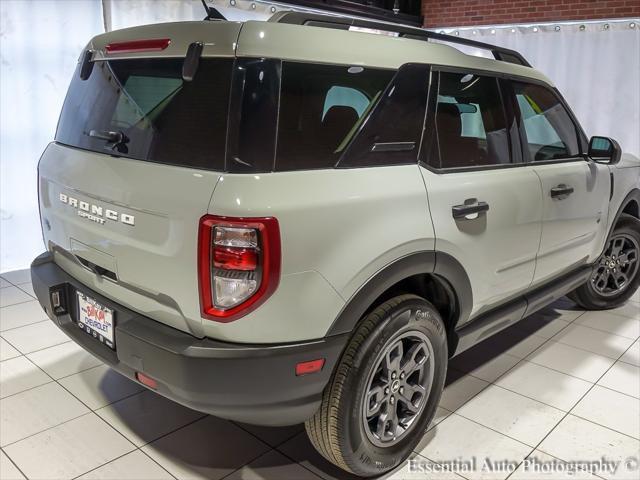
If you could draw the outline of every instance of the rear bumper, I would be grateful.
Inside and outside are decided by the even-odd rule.
[[[259,425],[290,425],[300,423],[313,415],[320,403],[322,393],[346,342],[347,336],[341,335],[304,343],[277,345],[249,345],[226,343],[206,338],[200,339],[162,324],[123,307],[84,286],[54,263],[51,254],[45,253],[35,259],[31,267],[32,282],[38,300],[52,321],[74,341],[117,371],[135,381],[135,372],[141,372],[158,382],[157,393],[193,409],[224,418]],[[77,327],[73,320],[77,314],[76,290],[87,294],[115,311],[115,352]],[[295,376],[295,364],[324,357],[326,363],[320,372],[303,376]],[[58,316],[52,312],[51,290],[62,290],[66,311]]]

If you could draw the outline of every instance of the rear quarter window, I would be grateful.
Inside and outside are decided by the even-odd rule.
[[[394,75],[395,71],[356,66],[324,65],[290,62],[283,62],[280,98],[276,160],[276,171],[333,168],[337,163],[346,147],[357,132],[360,126]]]

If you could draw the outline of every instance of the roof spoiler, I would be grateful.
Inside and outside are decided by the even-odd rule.
[[[268,20],[271,22],[348,30],[352,27],[377,31],[390,32],[399,37],[408,38],[416,40],[427,41],[433,40],[467,46],[490,51],[495,59],[501,61],[524,66],[531,67],[530,63],[517,51],[486,43],[445,34],[428,31],[421,28],[402,25],[395,23],[332,15],[317,14],[308,12],[284,11],[274,15]]]

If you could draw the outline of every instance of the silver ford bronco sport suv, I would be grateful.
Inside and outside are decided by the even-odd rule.
[[[328,15],[284,12],[265,22],[198,21],[144,26],[106,33],[92,39],[81,56],[63,107],[54,142],[47,147],[39,163],[39,199],[42,229],[47,249],[31,266],[34,291],[51,320],[79,345],[122,374],[183,405],[227,419],[263,425],[287,425],[305,422],[310,441],[327,460],[352,473],[369,477],[393,469],[409,456],[433,417],[443,389],[448,359],[567,294],[584,309],[607,309],[623,304],[640,284],[640,163],[607,137],[588,138],[553,83],[514,51],[404,26]],[[442,42],[452,42],[489,50],[494,58],[472,57]]]

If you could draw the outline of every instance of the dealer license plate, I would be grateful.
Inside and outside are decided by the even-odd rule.
[[[78,314],[77,325],[87,333],[91,335],[98,340],[115,350],[114,335],[114,314],[113,310],[102,305],[92,298],[80,292],[77,292],[78,300]]]

